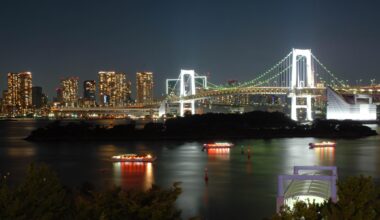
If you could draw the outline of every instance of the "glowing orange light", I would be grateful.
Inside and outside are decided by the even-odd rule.
[[[231,151],[230,150],[229,148],[211,148],[207,150],[207,153],[210,154],[227,154]]]

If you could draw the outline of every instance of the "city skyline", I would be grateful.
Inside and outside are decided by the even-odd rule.
[[[6,89],[5,75],[9,72],[31,71],[34,75],[33,81],[35,86],[42,86],[51,99],[60,77],[75,75],[82,80],[93,80],[96,73],[103,69],[114,69],[125,73],[132,78],[138,71],[151,71],[155,73],[156,83],[154,93],[158,96],[164,93],[165,79],[178,76],[180,69],[193,69],[202,74],[210,74],[210,81],[220,84],[230,80],[246,81],[253,78],[276,62],[292,48],[311,48],[318,57],[323,57],[322,61],[341,77],[348,78],[354,85],[356,80],[368,81],[378,75],[376,64],[379,46],[376,42],[380,35],[378,28],[380,19],[376,9],[379,3],[368,1],[364,4],[346,0],[344,6],[337,2],[323,3],[319,1],[298,2],[294,1],[278,2],[251,2],[230,5],[228,1],[156,2],[152,1],[136,2],[114,1],[106,6],[107,10],[114,11],[113,16],[105,18],[98,15],[104,5],[98,2],[80,2],[68,1],[58,4],[43,1],[38,4],[26,2],[8,2],[3,4],[0,10],[0,17],[4,24],[0,38],[1,43],[0,58],[0,89]],[[20,11],[20,17],[9,16],[11,11]]]
[[[0,183],[0,219],[130,219],[139,220],[218,219],[380,219],[380,72],[377,66],[380,56],[380,0],[264,0],[59,0],[2,0],[0,4]]]
[[[67,80],[71,80],[75,78],[78,84],[75,92],[73,93],[77,95],[78,96],[74,98],[76,99],[83,98],[89,98],[87,97],[86,96],[85,90],[86,83],[94,83],[94,85],[93,86],[97,88],[93,91],[96,95],[98,89],[97,87],[97,86],[99,82],[99,77],[97,76],[91,79],[81,79],[80,77],[72,75],[71,75],[57,79],[56,86],[53,93],[48,97],[50,102],[54,100],[52,99],[58,98],[57,94],[57,90],[62,89],[62,82]],[[137,90],[136,86],[138,82],[137,79],[133,79],[133,78],[128,76],[128,75],[124,73],[122,73],[126,75],[126,80],[132,85],[133,85],[130,89],[131,98],[132,97],[137,100]],[[5,91],[8,90],[9,82],[8,84],[9,78],[9,74],[27,73],[35,75],[33,72],[29,71],[23,71],[19,72],[8,72],[6,77],[5,82],[8,85],[1,91]],[[37,85],[34,83],[32,83],[32,86],[42,88],[45,92],[44,85]],[[99,74],[99,72],[108,72],[121,73],[123,72],[113,71],[98,71],[97,74]],[[145,73],[149,73],[152,75],[154,74],[151,72],[143,72],[139,71],[141,72],[137,72],[134,74]],[[96,101],[99,97],[95,97]],[[154,88],[152,83],[152,88]],[[136,81],[131,81],[134,80]],[[133,87],[134,89],[131,88]]]

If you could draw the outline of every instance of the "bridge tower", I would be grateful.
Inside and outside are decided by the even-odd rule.
[[[307,88],[315,88],[314,82],[315,84],[314,77],[314,71],[312,68],[312,58],[310,49],[293,49],[292,54],[292,65],[290,81],[290,87],[291,91],[289,95],[291,99],[291,119],[296,121],[298,120],[297,113],[297,109],[303,108],[306,109],[306,118],[308,121],[312,121],[312,109],[311,100],[312,96],[309,94],[298,94],[297,91],[298,89]],[[301,99],[305,99],[306,104],[298,104],[297,100]]]
[[[184,116],[185,112],[190,110],[192,114],[195,114],[195,101],[193,100],[183,100],[183,96],[184,97],[192,95],[195,95],[196,91],[195,84],[195,74],[194,70],[181,70],[180,77],[180,99],[179,104],[180,112],[180,116]]]

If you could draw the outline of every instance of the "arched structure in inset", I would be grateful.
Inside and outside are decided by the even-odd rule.
[[[277,208],[277,212],[281,211],[280,210],[281,206],[286,205],[292,209],[295,202],[300,201],[308,203],[316,203],[321,204],[330,199],[334,202],[338,201],[337,200],[337,193],[336,182],[338,178],[337,168],[334,166],[295,166],[292,175],[278,175]],[[301,174],[300,171],[308,171],[308,173]],[[285,188],[285,182],[288,182],[287,186]],[[325,174],[326,170],[330,174]]]

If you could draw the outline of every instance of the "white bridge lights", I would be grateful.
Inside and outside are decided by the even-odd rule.
[[[300,88],[304,87],[313,88],[314,86],[314,73],[312,69],[312,67],[311,50],[309,49],[293,49],[292,54],[292,61],[291,82],[291,89]],[[306,59],[299,59],[303,57]]]
[[[305,88],[305,87],[310,88],[314,88],[314,71],[312,68],[311,49],[300,50],[302,49],[293,49],[292,54],[292,65],[290,89],[291,89],[289,96],[291,99],[291,119],[296,121],[298,120],[297,113],[297,109],[303,108],[306,109],[306,118],[308,121],[312,121],[312,106],[311,101],[312,95],[297,95],[295,90]],[[306,105],[298,104],[297,99],[306,99]]]
[[[180,116],[184,116],[185,111],[191,111],[191,114],[195,114],[195,100],[183,100],[184,97],[188,96],[195,95],[196,92],[195,87],[195,74],[194,70],[181,70],[180,77],[180,99],[179,104],[180,112]]]
[[[239,91],[239,89],[243,90],[249,88],[262,88],[263,90],[267,89],[263,94],[268,94],[268,88],[274,87],[270,85],[271,80],[275,82],[280,81],[279,86],[286,90],[291,100],[291,111],[290,115],[292,120],[298,121],[298,109],[306,109],[306,120],[311,121],[312,119],[312,99],[315,95],[309,89],[315,89],[314,60],[321,65],[319,61],[313,56],[310,49],[294,49],[288,55],[277,64],[267,71],[260,75],[255,79],[234,88],[232,92],[247,92],[245,91]],[[179,103],[179,115],[182,116],[189,110],[193,115],[195,112],[195,101],[192,97],[196,94],[198,88],[207,90],[207,77],[198,75],[192,70],[181,70],[181,72],[178,79],[166,79],[166,93],[168,97],[165,102],[171,100],[176,103]],[[213,89],[219,90],[228,91],[232,88],[226,88],[222,86],[214,86]],[[167,111],[166,110],[165,105],[162,105],[160,109],[160,115]],[[336,80],[336,77],[331,74],[323,65],[322,67]],[[202,98],[207,98],[208,96],[203,97],[201,93]]]
[[[197,75],[194,70],[183,70],[182,68],[178,79],[166,79],[166,94],[169,96],[180,96],[178,101],[179,105],[179,115],[184,117],[185,112],[189,111],[191,114],[195,114],[195,99],[186,99],[187,96],[192,96],[196,95],[197,88],[207,89],[207,77],[203,76]],[[160,108],[160,115],[163,115],[166,111],[167,105],[162,104]]]

